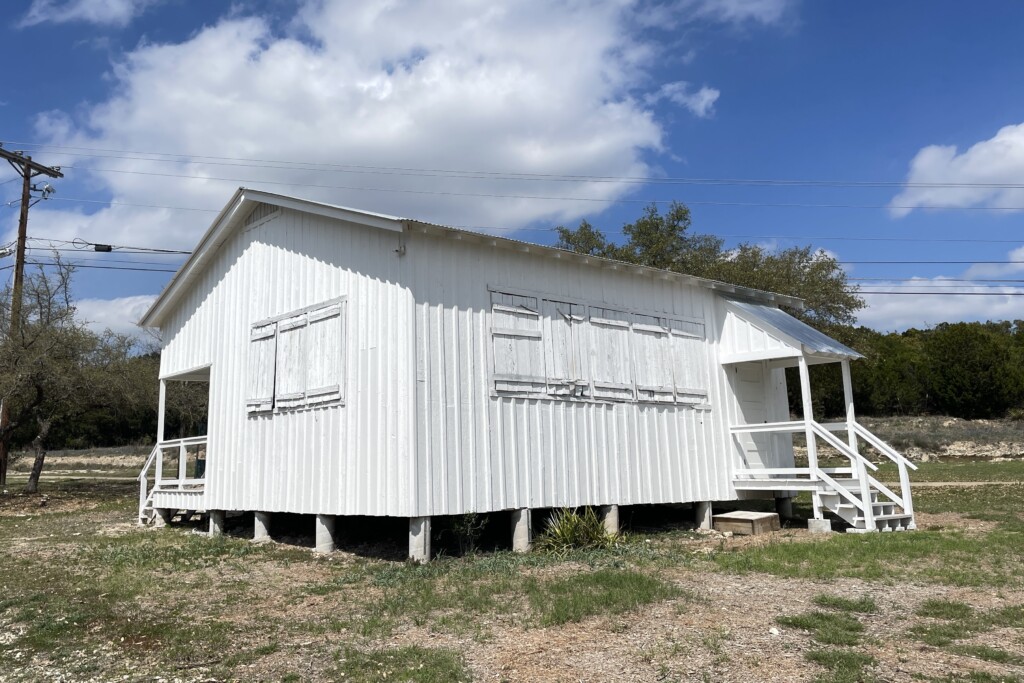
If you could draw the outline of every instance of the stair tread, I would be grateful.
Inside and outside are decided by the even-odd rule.
[[[874,521],[901,520],[912,518],[912,515],[904,513],[895,513],[891,514],[874,515]],[[855,520],[863,521],[865,517],[861,516],[856,516]]]

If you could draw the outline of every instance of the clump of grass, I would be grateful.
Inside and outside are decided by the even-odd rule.
[[[814,640],[823,644],[840,645],[854,645],[858,643],[864,627],[856,618],[849,615],[816,611],[794,616],[781,616],[776,618],[776,622],[784,626],[802,629],[810,632]]]
[[[411,683],[452,683],[467,682],[471,679],[459,654],[449,650],[408,646],[399,648],[363,651],[348,647],[336,655],[335,679],[363,683],[393,680]]]
[[[869,655],[847,650],[836,649],[822,650],[811,650],[804,656],[807,660],[824,667],[830,672],[828,676],[817,679],[823,683],[861,683],[868,680],[863,669],[874,664],[875,658]]]
[[[674,586],[654,577],[631,570],[604,569],[561,579],[545,581],[532,581],[526,586],[530,604],[541,626],[550,626],[579,621],[587,617],[599,614],[617,614],[633,610],[643,605],[678,596],[679,592]]]
[[[821,607],[833,609],[844,612],[865,613],[873,613],[877,611],[877,606],[873,598],[868,596],[853,599],[827,594],[818,594],[812,598],[813,603]]]
[[[558,554],[564,554],[576,550],[606,549],[614,546],[618,536],[607,532],[602,521],[598,517],[593,508],[587,507],[581,512],[566,508],[554,511],[546,528],[536,539],[535,548],[540,551]]]
[[[956,640],[971,636],[973,632],[962,624],[957,622],[942,624],[919,624],[910,628],[909,633],[918,640],[932,646],[941,647],[949,645]]]
[[[920,604],[915,613],[919,616],[940,619],[950,621],[956,620],[959,621],[970,619],[974,614],[974,610],[971,606],[963,602],[940,599],[929,599]]]
[[[950,650],[955,653],[997,663],[1016,666],[1024,665],[1024,658],[1001,649],[991,647],[979,644],[965,644],[952,647]]]

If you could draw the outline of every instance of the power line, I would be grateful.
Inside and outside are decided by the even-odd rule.
[[[151,261],[128,259],[107,258],[103,257],[93,258],[88,258],[81,256],[76,256],[73,261],[66,261],[64,262],[85,263],[93,262],[104,263],[120,263],[142,265],[156,265],[160,266],[179,265],[160,261]],[[28,248],[32,251],[52,251],[52,250],[37,248]],[[36,253],[32,258],[43,258],[44,256]]]
[[[858,278],[854,277],[846,279],[852,282],[902,282],[922,284],[926,284],[932,282],[942,284],[954,282],[967,283],[1024,283],[1024,279],[987,279],[981,278],[975,279],[943,278],[940,280],[930,280],[918,278]]]
[[[876,292],[864,292],[864,294],[873,295],[906,296],[979,296],[1002,297],[1009,297],[1024,296],[1024,291],[1020,292],[998,293],[1000,292],[946,292],[924,291],[878,291]]]
[[[839,263],[845,265],[880,264],[929,265],[1015,265],[1024,264],[1024,261],[1018,260],[997,261],[979,260],[974,261],[932,260],[859,260],[855,261],[836,261]]]
[[[1014,183],[931,182],[826,180],[763,178],[719,178],[632,176],[606,176],[582,174],[558,174],[527,172],[381,166],[267,159],[202,155],[57,145],[26,142],[11,142],[10,144],[60,151],[69,156],[175,163],[199,163],[208,165],[235,166],[286,170],[331,171],[350,173],[421,175],[444,177],[514,180],[537,180],[567,182],[601,182],[659,184],[757,185],[778,186],[913,188],[962,188],[1023,189],[1024,184]]]
[[[153,272],[176,273],[177,269],[138,268],[121,266],[107,266],[87,265],[71,262],[65,262],[62,264],[75,268],[115,270],[142,272]],[[55,261],[46,262],[40,261],[26,261],[29,265],[45,266],[54,266],[59,264]]]
[[[985,211],[1024,211],[1024,207],[996,207],[921,205],[804,203],[798,202],[739,202],[668,199],[649,199],[544,196],[494,193],[474,193],[436,190],[419,190],[404,188],[379,188],[359,186],[317,184],[306,182],[291,182],[246,178],[233,178],[111,169],[88,168],[93,172],[105,172],[168,178],[264,185],[388,193],[506,199],[523,199],[537,201],[587,202],[613,204],[668,204],[680,202],[690,206],[725,206],[791,208],[895,209],[901,209]]]
[[[109,247],[114,250],[136,250],[141,253],[154,253],[174,255],[187,255],[193,253],[190,251],[152,247],[104,244],[100,244],[86,240],[82,238],[76,238],[72,240],[63,240],[55,238],[48,238],[28,237],[27,239],[37,242],[47,242],[51,245],[57,244],[72,245],[74,249],[59,248],[54,250],[60,251],[79,252],[90,252],[89,247],[96,247],[98,246]],[[135,252],[127,251],[123,253],[133,253]],[[33,247],[35,250],[40,248]]]

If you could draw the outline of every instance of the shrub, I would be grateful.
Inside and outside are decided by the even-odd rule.
[[[619,535],[609,533],[605,530],[604,525],[592,508],[583,509],[582,515],[579,511],[566,508],[554,511],[545,530],[536,538],[535,547],[540,551],[554,553],[565,553],[573,550],[590,549],[605,549],[613,546]]]

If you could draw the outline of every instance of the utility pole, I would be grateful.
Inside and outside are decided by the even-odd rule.
[[[23,287],[28,217],[31,204],[32,179],[40,175],[44,175],[54,178],[63,178],[59,167],[50,167],[42,165],[20,152],[5,150],[0,143],[0,154],[23,179],[13,287],[10,308],[11,312],[8,339],[11,343],[20,336],[21,330],[22,293]],[[8,448],[9,440],[7,432],[10,424],[8,400],[0,400],[0,491],[6,486],[9,452]],[[53,190],[41,189],[44,198]]]

